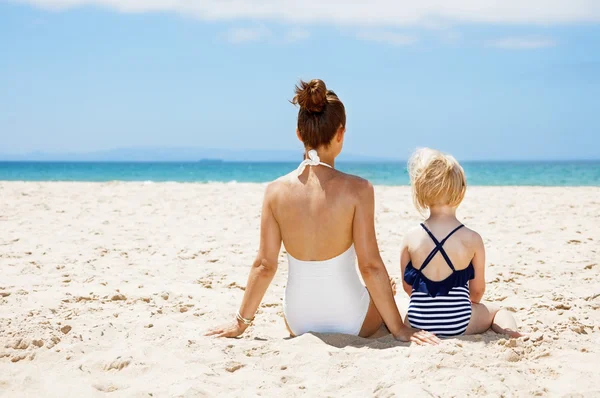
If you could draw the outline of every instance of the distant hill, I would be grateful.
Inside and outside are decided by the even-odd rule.
[[[279,151],[269,150],[239,150],[217,149],[187,148],[151,148],[122,148],[110,150],[80,153],[55,153],[37,152],[15,155],[0,153],[0,161],[123,161],[142,162],[159,161],[170,162],[207,161],[211,162],[220,161],[242,161],[299,162],[302,158],[302,152],[286,150]],[[394,161],[394,159],[390,159],[342,153],[338,160],[343,161],[365,162]]]

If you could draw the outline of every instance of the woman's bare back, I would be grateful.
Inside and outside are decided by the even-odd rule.
[[[320,166],[308,168],[299,177],[295,172],[287,175],[274,182],[272,187],[273,191],[270,207],[280,228],[282,240],[288,253],[299,260],[312,261],[326,260],[334,257],[342,253],[350,247],[353,242],[353,226],[354,214],[360,190],[369,185],[366,180],[331,169]]]

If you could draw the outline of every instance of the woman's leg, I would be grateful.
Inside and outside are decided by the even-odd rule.
[[[383,320],[378,311],[372,299],[370,299],[369,307],[359,334],[360,337],[370,337],[377,333],[380,329],[383,324]],[[396,296],[396,284],[394,280],[390,276],[390,282],[392,289],[393,295]]]
[[[359,337],[370,337],[376,333],[380,328],[383,324],[383,321],[371,298],[368,310],[359,333]]]
[[[285,325],[287,329],[290,334],[290,337],[296,337],[289,326],[288,322],[287,324],[287,318],[286,320],[285,316],[284,314],[284,319]]]
[[[399,310],[401,317],[402,320],[405,325],[409,327],[412,327],[409,320],[408,319],[408,314],[409,300],[400,297],[396,297],[396,304]]]
[[[495,305],[487,303],[472,303],[472,313],[470,321],[465,332],[466,335],[485,333],[491,327],[496,333],[509,335],[511,337],[519,337],[523,335],[517,331],[516,321],[510,312]]]

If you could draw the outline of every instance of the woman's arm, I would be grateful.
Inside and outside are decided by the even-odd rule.
[[[275,274],[278,266],[278,258],[281,246],[281,235],[279,226],[271,210],[271,205],[275,190],[272,183],[267,188],[263,203],[261,221],[260,246],[257,256],[252,265],[248,279],[243,299],[238,313],[245,319],[253,319],[256,312],[263,298],[265,293]],[[231,323],[211,330],[206,335],[216,335],[220,337],[236,337],[242,334],[248,326],[235,318]]]
[[[355,211],[353,227],[353,237],[358,260],[359,269],[374,303],[387,327],[395,338],[404,341],[412,341],[420,344],[425,343],[436,344],[439,340],[430,333],[410,328],[403,323],[393,296],[388,274],[379,252],[374,226],[374,193],[373,186],[369,183],[365,183],[361,190]]]
[[[402,285],[405,292],[410,298],[412,291],[412,286],[408,284],[404,281],[404,274],[407,266],[410,261],[410,255],[408,249],[407,236],[405,236],[402,243],[400,265],[401,263],[401,271]]]
[[[474,269],[474,279],[470,280],[469,283],[470,300],[474,303],[479,303],[484,295],[485,289],[485,249],[483,241],[479,234],[475,233],[475,252],[472,261]]]

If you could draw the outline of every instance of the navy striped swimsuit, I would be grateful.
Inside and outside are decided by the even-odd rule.
[[[461,335],[465,332],[471,317],[472,308],[469,296],[468,281],[474,278],[474,269],[471,262],[467,268],[460,270],[456,270],[443,247],[444,243],[458,230],[464,225],[457,226],[440,243],[424,224],[421,225],[436,245],[418,270],[409,262],[405,270],[404,281],[412,286],[412,292],[408,312],[408,318],[412,327],[422,329],[443,337],[448,337]],[[423,271],[439,251],[453,272],[447,278],[441,281],[433,281],[423,275]]]

